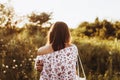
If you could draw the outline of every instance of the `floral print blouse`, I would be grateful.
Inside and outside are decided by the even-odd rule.
[[[42,60],[43,62],[43,69],[40,75],[40,80],[75,80],[76,78],[76,66],[77,58],[78,50],[76,46],[74,45],[67,47],[63,49],[56,51],[53,52],[48,54],[42,55],[37,56],[36,59],[38,60]]]

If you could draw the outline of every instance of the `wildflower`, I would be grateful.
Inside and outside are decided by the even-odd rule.
[[[33,59],[29,58],[29,62],[30,61]]]
[[[22,64],[20,64],[20,67],[22,67]]]
[[[15,67],[18,67],[18,65],[15,65]]]
[[[2,63],[2,67],[5,67],[4,63],[3,65]]]
[[[3,73],[5,74],[6,72],[4,69]]]
[[[8,64],[7,66],[6,64],[6,68],[9,68]]]
[[[14,62],[16,62],[15,58],[13,61]]]
[[[14,69],[15,69],[15,66],[11,67]]]

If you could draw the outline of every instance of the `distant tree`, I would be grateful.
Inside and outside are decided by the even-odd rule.
[[[84,36],[84,32],[86,31],[86,26],[90,25],[89,24],[89,23],[85,21],[86,22],[82,22],[77,28],[72,31],[73,36]]]
[[[7,4],[0,4],[0,25],[2,26],[11,27],[12,21],[15,14],[14,8],[11,6]]]
[[[86,21],[84,22],[83,22],[77,27],[80,28],[85,27],[90,24]]]
[[[116,38],[119,39],[120,39],[120,22],[118,21],[116,21],[114,25],[116,32]]]
[[[108,20],[103,20],[102,25],[103,23],[103,28],[107,29],[106,30],[105,34],[106,38],[113,37],[115,37],[115,28],[114,28],[112,23],[107,21]]]
[[[116,29],[120,29],[120,22],[118,21],[116,21],[114,25]]]
[[[116,33],[116,38],[119,39],[120,39],[120,28]]]
[[[41,28],[43,24],[48,22],[51,18],[51,14],[53,13],[49,13],[49,14],[44,12],[42,13],[36,13],[34,12],[29,15],[28,16],[29,21],[33,24],[36,25],[36,26]]]
[[[83,33],[85,35],[89,37],[94,36],[94,34],[96,31],[96,27],[94,23],[93,23],[84,22],[80,24],[78,28],[79,28],[79,31]]]
[[[30,22],[25,25],[30,35],[32,35],[40,32],[41,31],[42,32],[44,28],[43,29],[43,25],[48,24],[49,24],[49,27],[52,23],[49,22],[50,18],[51,20],[51,14],[53,13],[44,13],[46,12],[38,13],[32,12],[31,14],[27,16],[29,21]]]
[[[103,21],[99,21],[99,20],[98,16],[93,23],[85,22],[81,23],[78,27],[79,28],[75,29],[76,33],[76,35],[81,35],[81,34],[85,36],[92,37],[97,37],[103,39],[114,39],[115,38],[120,39],[120,22],[118,21],[114,23],[108,21],[104,19]]]

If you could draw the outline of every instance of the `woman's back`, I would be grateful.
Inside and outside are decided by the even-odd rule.
[[[76,76],[76,67],[77,55],[78,51],[76,46],[75,45],[71,45],[71,46],[66,47],[63,49],[56,51],[51,51],[53,50],[49,48],[50,50],[44,52],[51,52],[46,54],[45,53],[41,55],[37,56],[37,59],[39,59],[43,61],[43,69],[40,76],[40,80],[75,80]]]

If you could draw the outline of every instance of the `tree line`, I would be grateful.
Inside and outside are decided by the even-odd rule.
[[[80,36],[97,37],[101,39],[112,39],[112,40],[116,38],[116,39],[120,39],[120,21],[111,22],[105,19],[101,21],[100,21],[98,17],[97,17],[94,22],[89,23],[91,22],[85,22],[87,21],[80,23],[80,25],[76,28],[78,29],[75,29],[77,35]]]

